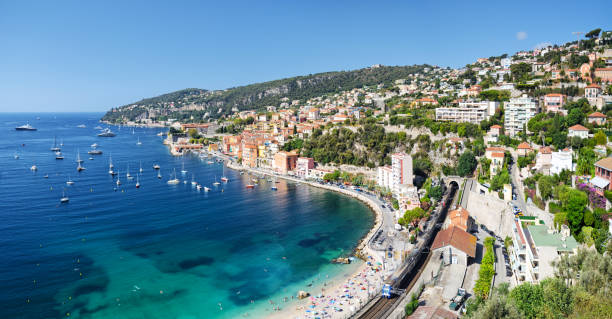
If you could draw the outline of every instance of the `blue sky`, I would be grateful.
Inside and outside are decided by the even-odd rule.
[[[497,2],[493,1],[344,1],[208,1],[10,1],[0,0],[0,111],[101,111],[141,99],[188,87],[220,89],[286,77],[327,71],[356,69],[379,63],[387,65],[408,65],[425,63],[456,67],[467,64],[478,58],[532,48],[541,43],[563,43],[574,39],[573,31],[588,31],[595,28],[611,29],[612,1]]]

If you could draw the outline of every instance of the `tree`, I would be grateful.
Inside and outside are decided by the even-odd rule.
[[[514,288],[510,293],[510,298],[516,306],[521,314],[526,318],[536,318],[540,310],[544,303],[542,288],[536,284],[536,285],[529,283],[524,283]]]
[[[585,117],[584,113],[583,112],[580,108],[573,108],[569,113],[566,120],[567,120],[567,126],[571,126],[582,123]]]
[[[588,199],[587,195],[583,192],[575,189],[569,189],[567,197],[563,203],[564,205],[564,209],[567,213],[567,217],[570,227],[574,233],[578,232],[583,221],[584,211],[588,203]]]
[[[432,198],[437,201],[438,201],[442,198],[443,194],[443,191],[441,186],[434,186],[436,187],[431,187],[428,193],[428,196]]]
[[[461,176],[467,176],[472,174],[477,165],[477,161],[474,155],[471,151],[465,151],[459,158],[457,168],[457,173]]]
[[[592,30],[585,34],[585,37],[590,39],[597,38],[599,35],[601,31],[601,28],[597,28],[597,29]]]
[[[508,302],[507,298],[500,296],[496,295],[485,303],[475,312],[469,317],[474,318],[501,319],[516,319],[521,318],[521,316],[516,308],[512,303]]]
[[[199,139],[200,137],[200,136],[198,132],[195,128],[192,128],[188,130],[188,134],[191,138],[195,139]]]
[[[403,220],[404,223],[402,225],[406,227],[408,227],[423,217],[425,213],[423,209],[419,207],[417,207],[411,210],[408,210],[404,213]]]
[[[552,195],[553,190],[553,186],[556,184],[555,181],[554,177],[550,176],[543,176],[539,178],[538,182],[538,186],[540,194],[540,197],[544,200],[545,200],[549,199]]]
[[[511,65],[511,74],[514,81],[526,80],[528,75],[531,71],[531,65],[527,63],[523,62],[520,63]]]
[[[607,142],[607,138],[604,132],[600,130],[601,131],[597,131],[594,136],[594,140],[597,146],[598,145],[605,145]]]

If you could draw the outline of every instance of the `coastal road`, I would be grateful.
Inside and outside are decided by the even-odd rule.
[[[394,289],[399,289],[404,291],[403,296],[412,288],[419,278],[424,267],[431,256],[430,248],[433,241],[440,228],[435,226],[430,228],[422,238],[425,239],[412,253],[407,259],[404,267],[399,276],[388,281]],[[392,311],[399,306],[399,304],[403,298],[401,297],[389,299],[380,297],[368,305],[355,317],[362,318],[384,318]],[[439,212],[434,217],[439,224],[446,218],[448,210],[457,198],[458,191],[458,187],[451,186],[443,201]]]

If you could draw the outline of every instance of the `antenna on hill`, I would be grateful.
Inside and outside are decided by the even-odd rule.
[[[584,35],[584,32],[573,32],[571,33],[577,36],[578,43],[579,41],[580,43],[580,37],[583,33]]]

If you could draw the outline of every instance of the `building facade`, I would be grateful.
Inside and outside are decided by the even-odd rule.
[[[409,185],[413,185],[413,171],[412,158],[409,154],[403,153],[396,153],[392,155],[392,185],[391,190],[392,188],[394,194],[399,194],[399,185],[405,184]]]
[[[505,107],[505,117],[504,128],[507,135],[513,137],[523,130],[529,120],[539,112],[538,101],[524,95],[519,98],[511,98]]]

